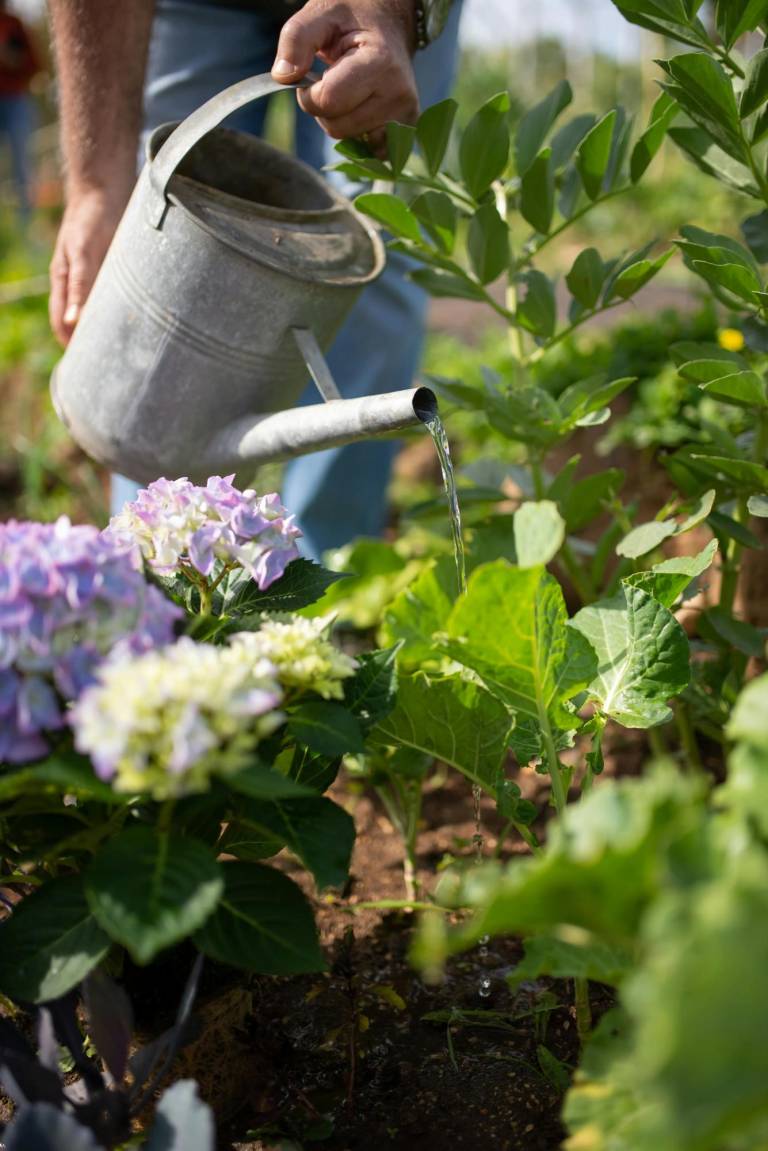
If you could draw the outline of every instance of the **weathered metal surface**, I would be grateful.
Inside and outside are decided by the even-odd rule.
[[[57,411],[83,449],[110,468],[144,482],[161,475],[201,478],[220,467],[260,462],[373,435],[418,421],[408,392],[362,400],[334,400],[327,406],[293,408],[306,385],[309,367],[328,397],[333,386],[322,357],[363,285],[377,277],[384,265],[384,249],[376,231],[312,169],[252,136],[216,127],[230,111],[279,87],[267,75],[242,82],[211,100],[179,126],[164,126],[152,135],[144,168],[68,348],[53,374],[52,389]]]

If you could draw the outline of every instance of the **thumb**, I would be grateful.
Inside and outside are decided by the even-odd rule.
[[[273,78],[279,82],[286,83],[296,82],[309,72],[316,54],[323,48],[332,30],[332,24],[327,13],[318,13],[309,15],[304,11],[300,11],[283,25],[279,39],[272,71]]]

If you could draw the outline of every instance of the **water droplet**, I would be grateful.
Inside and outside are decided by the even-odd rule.
[[[491,995],[492,984],[490,979],[486,977],[481,980],[479,990],[479,994],[480,998],[486,999],[490,997]]]

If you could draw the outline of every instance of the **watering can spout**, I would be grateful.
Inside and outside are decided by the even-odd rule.
[[[435,394],[425,386],[419,388],[350,399],[332,399],[323,403],[237,420],[215,435],[208,445],[204,469],[208,474],[229,472],[245,465],[252,466],[341,445],[431,422],[438,412]]]

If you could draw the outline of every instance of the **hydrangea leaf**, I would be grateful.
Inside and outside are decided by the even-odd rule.
[[[537,502],[530,501],[522,504],[513,516],[513,531],[518,567],[529,568],[546,565],[556,556],[565,539],[565,523],[555,503],[548,499]]]
[[[397,657],[399,648],[397,646],[387,649],[365,653],[358,658],[358,669],[354,677],[346,680],[344,704],[366,730],[391,711],[395,704],[398,678],[397,673]]]
[[[100,962],[110,948],[110,939],[95,919],[87,902],[81,878],[73,876],[64,876],[47,881],[38,892],[26,897],[0,929],[0,990],[10,997],[25,1001],[40,1002],[58,998],[72,989]]]
[[[297,885],[276,869],[258,864],[228,862],[223,865],[225,889],[216,910],[194,937],[194,942],[202,952],[217,961],[262,974],[284,975],[320,971],[324,966],[311,907]]]
[[[467,593],[457,602],[448,620],[447,653],[481,676],[491,690],[519,714],[539,721],[548,718],[554,725],[565,728],[574,726],[573,717],[565,705],[589,684],[596,672],[597,662],[593,650],[580,632],[569,626],[563,593],[557,581],[542,568],[519,569],[502,560],[479,568],[470,576]]]
[[[288,732],[290,736],[313,751],[322,755],[331,756],[362,753],[364,749],[363,735],[359,720],[341,704],[323,700],[310,700],[299,705],[292,710],[288,725]]]
[[[509,732],[512,722],[508,709],[481,685],[457,675],[432,678],[421,672],[401,677],[396,708],[376,726],[371,738],[387,744],[408,747],[421,751],[455,767],[475,783],[492,793],[498,784]]]
[[[244,573],[238,573],[238,578],[230,586],[224,599],[223,610],[228,614],[240,617],[263,612],[279,612],[296,611],[315,603],[324,596],[328,588],[338,581],[346,579],[346,573],[330,571],[311,561],[301,558],[289,563],[282,576],[265,590],[260,590],[257,584]]]
[[[447,620],[453,606],[456,580],[455,566],[452,560],[445,557],[422,571],[418,577],[403,589],[387,610],[384,621],[383,632],[388,643],[399,643],[398,662],[404,667],[414,667],[436,658],[435,634],[445,630]]]
[[[599,671],[588,687],[589,696],[595,699],[603,712],[626,727],[647,728],[664,722],[672,715],[666,701],[687,687],[690,676],[689,646],[685,632],[670,611],[641,588],[625,585],[615,597],[584,608],[572,620],[573,627],[583,634],[597,654]]]
[[[124,945],[139,964],[146,964],[160,951],[190,934],[202,924],[215,908],[223,889],[221,870],[212,853],[204,844],[191,838],[168,834],[148,827],[132,827],[110,840],[94,858],[85,875],[86,894],[91,908],[101,927],[115,940]]]

